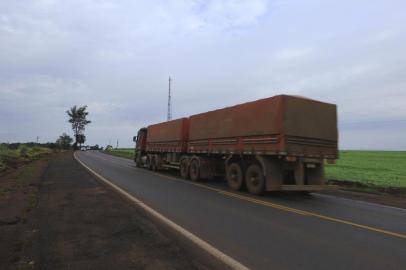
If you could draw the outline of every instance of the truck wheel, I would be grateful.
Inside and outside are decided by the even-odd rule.
[[[234,162],[235,163],[231,163],[226,169],[226,177],[229,187],[234,190],[240,190],[243,188],[244,180],[244,176],[240,165],[239,164]]]
[[[200,168],[199,163],[197,159],[193,159],[190,164],[189,172],[191,180],[196,182],[200,180]]]
[[[146,165],[147,169],[152,170],[152,168],[153,158],[151,156],[147,156],[146,163]]]
[[[180,174],[181,178],[185,179],[189,179],[190,176],[189,173],[188,159],[185,158],[181,160],[180,165]]]
[[[157,171],[158,166],[157,164],[158,162],[156,157],[153,157],[151,161],[151,170],[153,171]]]
[[[251,164],[248,168],[245,175],[245,180],[248,191],[252,194],[259,195],[263,193],[265,188],[265,179],[263,175],[262,168],[257,164]]]
[[[141,164],[142,166],[141,161],[141,155],[137,155],[135,162],[136,162],[136,166],[137,168],[141,168],[142,167]]]

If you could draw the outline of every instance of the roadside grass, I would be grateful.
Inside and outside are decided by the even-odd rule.
[[[340,151],[338,162],[334,165],[326,164],[326,179],[331,180],[345,181],[352,182],[374,187],[391,188],[389,187],[400,188],[406,188],[406,151]]]
[[[133,160],[134,158],[135,149],[133,148],[120,148],[116,149],[112,149],[104,151],[105,153],[120,157],[121,157]]]
[[[43,156],[52,152],[52,150],[48,148],[44,147],[37,146],[29,147],[25,145],[21,145],[16,149],[11,149],[4,145],[0,145],[0,172],[5,170],[9,167],[15,168],[22,164],[26,163],[30,161],[35,160]]]
[[[5,198],[7,198],[10,191],[11,191],[9,187],[1,187],[0,185],[0,199]]]
[[[5,170],[6,169],[6,165],[1,159],[0,161],[0,172]]]

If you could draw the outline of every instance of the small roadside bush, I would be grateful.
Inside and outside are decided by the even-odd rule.
[[[27,158],[28,156],[28,151],[29,151],[28,147],[24,146],[26,145],[21,145],[19,148],[21,158],[22,157]]]
[[[0,172],[4,171],[6,169],[6,165],[0,160]]]
[[[4,171],[8,167],[18,167],[22,163],[28,162],[36,159],[44,155],[52,152],[52,150],[48,148],[44,147],[36,146],[31,146],[20,144],[16,147],[9,148],[6,144],[0,144],[0,171]]]

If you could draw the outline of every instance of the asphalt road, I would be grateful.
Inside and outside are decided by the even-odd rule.
[[[133,161],[93,151],[77,152],[77,157],[90,168],[139,199],[174,222],[186,229],[244,265],[253,269],[406,269],[406,209],[396,208],[319,194],[302,195],[282,194],[257,197],[242,193],[230,192],[224,183],[217,181],[211,181],[196,185],[167,174],[159,174],[136,168]]]

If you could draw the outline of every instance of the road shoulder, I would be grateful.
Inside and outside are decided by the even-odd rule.
[[[33,234],[32,222],[34,213],[38,203],[39,189],[42,177],[47,168],[50,156],[47,156],[35,161],[23,165],[18,168],[13,168],[4,173],[0,177],[0,269],[19,269],[21,264],[32,265],[30,260],[24,254],[24,248],[32,239]]]
[[[73,158],[73,154],[69,152],[56,155],[51,159],[45,172],[41,178],[38,196],[38,205],[33,209],[24,229],[17,234],[23,241],[20,248],[18,261],[9,260],[3,269],[29,268],[48,269],[59,269],[63,268],[80,269],[146,269],[209,269],[206,265],[195,258],[174,239],[170,237],[134,207],[115,193],[102,185],[80,165]]]

